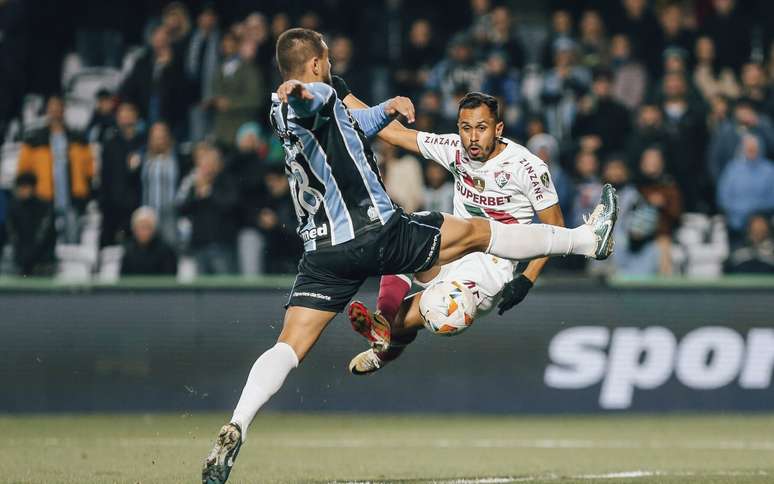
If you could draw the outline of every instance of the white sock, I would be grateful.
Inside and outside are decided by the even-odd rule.
[[[231,422],[238,424],[242,430],[242,441],[246,439],[247,430],[259,409],[279,390],[290,371],[298,366],[299,362],[298,358],[291,346],[283,342],[278,342],[275,346],[263,353],[255,362],[250,372],[239,401],[234,411]]]
[[[585,224],[573,229],[544,224],[503,224],[490,220],[491,238],[487,252],[500,257],[512,260],[527,260],[547,256],[568,255],[572,254],[588,256],[593,256],[596,244],[596,239],[590,227]]]

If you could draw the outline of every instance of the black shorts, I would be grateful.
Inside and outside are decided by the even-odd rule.
[[[434,266],[438,258],[441,245],[441,235],[440,228],[443,222],[443,215],[439,212],[424,212],[407,215],[398,209],[384,226],[378,227],[340,245],[321,248],[304,254],[299,264],[299,270],[286,307],[299,306],[334,312],[341,312],[368,277],[389,274],[398,274],[422,272]]]

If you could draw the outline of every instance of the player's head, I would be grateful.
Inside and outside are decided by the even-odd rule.
[[[328,47],[324,41],[321,34],[313,30],[302,28],[293,28],[282,33],[277,40],[276,51],[276,58],[279,69],[284,79],[296,79],[311,82],[316,81],[331,84],[331,68]]]
[[[480,161],[486,161],[491,157],[497,147],[498,140],[501,136],[504,126],[499,114],[499,103],[495,97],[478,92],[472,92],[465,95],[459,102],[458,117],[458,128],[464,149],[471,160]]]

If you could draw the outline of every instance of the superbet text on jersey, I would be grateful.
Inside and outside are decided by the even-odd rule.
[[[531,223],[535,213],[559,202],[547,165],[524,147],[506,138],[499,139],[508,146],[499,154],[486,162],[478,162],[469,159],[458,134],[434,134],[420,131],[417,135],[417,142],[423,156],[438,163],[452,173],[455,179],[454,206],[454,214],[461,217],[479,216],[492,219],[502,223]]]

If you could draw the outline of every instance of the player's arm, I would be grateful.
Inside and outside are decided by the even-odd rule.
[[[288,103],[299,117],[303,118],[312,116],[318,112],[330,99],[334,94],[334,90],[331,86],[320,82],[306,83],[296,80],[289,80],[281,84],[277,90],[277,94],[281,102]]]
[[[501,315],[505,312],[521,302],[525,297],[534,284],[549,259],[548,257],[531,260],[528,264],[524,271],[505,286],[502,292],[502,299],[498,306],[498,314]],[[540,223],[564,227],[564,221],[562,212],[558,203],[537,212]]]
[[[388,143],[414,153],[421,154],[417,141],[417,131],[406,127],[397,120],[392,120],[378,132],[377,136],[384,141]],[[345,104],[351,110],[353,117],[357,117],[358,112],[369,108],[369,106],[360,100],[351,93],[348,93],[343,100]],[[400,113],[410,122],[414,122],[413,104],[410,118],[403,113]],[[393,101],[400,98],[394,98],[386,102]],[[358,118],[358,123],[363,127]]]

